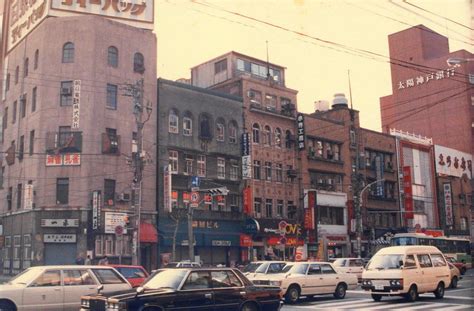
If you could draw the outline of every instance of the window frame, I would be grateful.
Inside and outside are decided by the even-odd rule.
[[[168,161],[170,165],[170,173],[173,174],[178,174],[179,168],[179,155],[178,151],[174,150],[168,150]]]
[[[59,205],[65,205],[69,204],[69,190],[70,182],[69,178],[57,178],[56,181],[56,204]],[[59,194],[63,194],[64,197],[63,197]]]
[[[206,156],[204,155],[197,155],[197,160],[196,158],[197,164],[197,176],[202,177],[206,177]]]
[[[168,116],[168,132],[174,134],[179,134],[179,119],[178,112],[174,109],[170,109]]]
[[[110,67],[114,68],[118,68],[119,62],[119,52],[117,47],[113,46],[109,46],[107,50],[107,65]]]
[[[73,81],[71,80],[60,81],[60,105],[61,107],[68,106],[72,106],[73,92]],[[63,94],[63,89],[67,89],[66,88],[70,90],[70,92],[65,94],[64,92]]]
[[[217,159],[217,178],[220,179],[225,179],[225,169],[226,163],[225,158],[219,157]]]
[[[193,133],[192,128],[192,118],[188,117],[190,116],[187,116],[183,117],[183,135],[186,136],[192,136]]]
[[[67,42],[63,45],[62,52],[62,63],[74,63],[75,53],[75,44],[72,42]]]
[[[106,108],[113,110],[117,110],[118,106],[118,86],[115,84],[107,83],[106,90]]]

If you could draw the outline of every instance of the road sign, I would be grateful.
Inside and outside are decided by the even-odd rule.
[[[191,185],[191,187],[199,187],[200,185],[200,177],[198,176],[192,176]]]
[[[200,196],[198,192],[192,192],[191,195],[191,203],[199,203]]]
[[[115,233],[117,236],[121,236],[122,235],[124,230],[123,226],[119,225],[115,227]]]

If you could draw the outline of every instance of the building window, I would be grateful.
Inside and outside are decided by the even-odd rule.
[[[461,217],[460,220],[460,229],[463,230],[467,230],[468,228],[468,222],[466,217]]]
[[[35,135],[35,131],[33,130],[30,131],[29,142],[29,155],[33,155],[34,153],[34,147]]]
[[[283,200],[277,200],[277,216],[280,217],[284,217],[284,205]]]
[[[234,121],[229,124],[229,143],[233,143],[233,144],[237,143],[237,127]]]
[[[68,204],[69,202],[69,178],[57,178],[56,191],[56,204]]]
[[[264,128],[264,130],[262,140],[263,144],[268,145],[272,144],[271,143],[271,130],[270,126],[266,125]]]
[[[19,80],[19,66],[16,66],[15,73],[15,84],[18,84]]]
[[[5,87],[5,91],[8,92],[10,88],[10,74],[8,73],[6,77]]]
[[[169,133],[179,134],[178,126],[179,118],[176,111],[173,109],[171,109],[169,113]]]
[[[271,218],[273,215],[273,200],[271,199],[266,199],[265,209],[267,218]]]
[[[102,153],[107,154],[119,154],[120,152],[120,138],[118,134],[117,136],[117,130],[112,128],[106,128],[106,131],[105,136],[103,133],[102,149]]]
[[[5,171],[5,166],[3,166],[1,167],[0,178],[0,189],[3,189]]]
[[[26,116],[27,102],[27,96],[25,92],[20,98],[20,113],[22,118],[24,118]]]
[[[356,143],[356,134],[354,129],[351,129],[350,132],[350,143],[353,147]]]
[[[258,218],[262,217],[261,216],[262,210],[262,199],[260,198],[255,198],[254,201],[254,206],[255,216]]]
[[[279,148],[281,148],[281,143],[282,133],[280,128],[276,128],[275,131],[275,146]]]
[[[103,236],[96,236],[95,243],[95,255],[98,256],[102,256],[103,254]]]
[[[18,155],[18,159],[21,161],[23,159],[24,155],[24,135],[23,135],[21,136],[20,137],[19,146]]]
[[[15,124],[16,123],[17,109],[17,101],[14,101],[13,105],[12,118],[12,124]]]
[[[13,187],[9,187],[8,189],[7,200],[7,209],[10,210],[12,209],[12,199],[13,191]]]
[[[226,178],[225,177],[225,159],[223,158],[217,158],[217,178],[222,179]]]
[[[119,67],[118,66],[118,50],[116,47],[112,46],[111,46],[109,47],[108,48],[108,59],[107,57],[108,65],[115,68]]]
[[[34,112],[36,111],[37,97],[37,87],[34,87],[32,90],[32,104],[31,111]]]
[[[3,125],[2,138],[5,131],[3,130],[7,129],[8,125],[8,107],[5,107],[4,112],[3,118],[3,122],[1,123],[3,123],[2,127]]]
[[[238,180],[239,170],[239,166],[236,164],[232,164],[230,168],[230,180]]]
[[[186,136],[192,136],[192,119],[189,117],[183,117],[183,135]]]
[[[288,219],[296,219],[297,215],[297,211],[296,207],[293,202],[294,201],[287,201],[288,217]]]
[[[277,101],[277,97],[273,95],[267,94],[265,96],[265,101],[266,109],[270,111],[276,111]]]
[[[225,136],[224,129],[224,124],[219,121],[216,124],[216,137],[217,141],[224,141],[224,134]]]
[[[32,259],[31,254],[31,235],[29,234],[27,234],[23,236],[23,259],[28,261]]]
[[[275,170],[276,174],[275,173],[276,177],[276,181],[279,182],[283,182],[283,176],[282,172],[283,166],[282,164],[276,164]]]
[[[27,77],[29,72],[29,58],[26,58],[24,62],[24,77]]]
[[[258,144],[260,141],[260,128],[258,124],[256,123],[255,123],[252,128],[253,139],[253,143]]]
[[[206,175],[206,157],[203,155],[198,155],[197,158],[197,175],[201,177],[205,177]]]
[[[35,52],[34,57],[34,69],[36,70],[38,68],[39,60],[39,52],[38,48]]]
[[[285,141],[285,146],[287,149],[291,149],[295,140],[293,136],[293,135],[290,130],[287,130],[285,133],[286,140]]]
[[[200,138],[203,139],[209,140],[212,139],[212,130],[210,118],[206,115],[201,115],[200,118]]]
[[[267,181],[271,181],[272,179],[272,163],[270,162],[265,162],[265,173],[266,179]]]
[[[62,81],[61,83],[60,96],[60,105],[63,106],[68,106],[72,105],[73,85],[73,81]]]
[[[171,167],[171,173],[176,174],[178,173],[178,152],[174,150],[170,150],[168,151],[169,155],[169,163]]]
[[[108,109],[109,108],[116,110],[117,108],[117,85],[109,84],[107,84],[107,101],[106,105]]]
[[[68,43],[64,44],[62,54],[62,63],[73,63],[74,61],[74,51],[75,53],[74,43],[70,42],[66,42]]]
[[[258,160],[254,160],[253,163],[253,178],[258,180],[261,179],[261,170],[260,172],[261,166],[261,162]]]
[[[225,59],[220,61],[219,61],[214,64],[215,72],[215,74],[217,74],[219,73],[227,70],[227,59]]]
[[[21,209],[22,201],[22,196],[23,198],[22,191],[22,185],[21,183],[17,185],[17,196],[16,200],[17,200],[16,204],[16,208],[19,209]]]
[[[104,182],[104,204],[108,206],[113,206],[115,201],[116,183],[116,181],[112,179],[105,179]]]
[[[194,160],[192,155],[185,155],[185,163],[184,172],[182,172],[186,175],[193,175],[193,164]]]
[[[19,235],[15,235],[13,238],[13,260],[20,260],[21,256],[20,257],[21,245],[21,236]]]
[[[144,56],[140,53],[138,52],[134,54],[134,61],[133,65],[134,71],[135,72],[143,74],[145,70],[144,61]]]
[[[251,89],[252,90],[249,90],[247,94],[250,99],[251,106],[253,106],[259,108],[261,107],[262,99],[262,93],[259,91]]]
[[[321,206],[319,210],[320,211],[319,220],[321,224],[330,225],[344,225],[344,208],[338,207]]]

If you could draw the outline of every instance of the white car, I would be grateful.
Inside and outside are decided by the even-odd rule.
[[[13,278],[8,283],[0,285],[0,310],[5,311],[20,311],[25,310],[38,311],[43,310],[54,311],[58,310],[65,311],[79,310],[81,303],[81,296],[92,294],[96,294],[100,291],[105,293],[122,290],[127,290],[132,288],[128,281],[117,272],[114,268],[106,266],[70,265],[72,266],[38,266],[29,268]]]
[[[245,266],[242,271],[247,278],[252,281],[256,285],[265,283],[266,277],[267,279],[267,274],[271,274],[280,273],[285,266],[286,266],[287,262],[283,261],[258,261],[256,262],[252,262]]]
[[[338,258],[332,263],[336,270],[340,272],[353,274],[357,276],[358,280],[361,281],[362,279],[362,273],[364,269],[365,264],[363,260],[359,258]]]
[[[300,296],[310,296],[326,294],[333,294],[335,298],[340,299],[344,298],[348,289],[355,289],[357,286],[357,276],[349,274],[337,272],[331,264],[327,262],[296,262],[294,263],[288,263],[283,269],[281,273],[275,274],[267,274],[267,279],[259,284],[266,284],[280,287],[282,295],[288,303],[296,303],[300,298]]]

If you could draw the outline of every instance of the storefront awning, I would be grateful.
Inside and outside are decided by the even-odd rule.
[[[156,229],[154,225],[147,223],[142,222],[140,226],[140,242],[151,243],[157,243],[158,239],[158,234]]]

